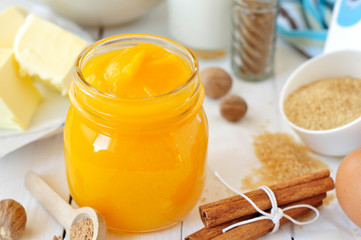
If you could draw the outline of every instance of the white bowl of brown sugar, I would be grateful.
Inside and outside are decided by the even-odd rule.
[[[280,110],[283,117],[289,124],[307,146],[314,151],[329,156],[343,156],[355,149],[361,146],[361,51],[351,50],[342,50],[326,54],[307,61],[298,68],[288,79],[283,87],[280,97]]]

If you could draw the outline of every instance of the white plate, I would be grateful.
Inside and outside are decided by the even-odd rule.
[[[67,96],[62,96],[58,93],[47,87],[39,84],[39,88],[43,96],[43,100],[37,109],[28,128],[24,131],[0,129],[0,158],[6,154],[28,143],[47,136],[50,136],[61,131],[64,125],[67,112],[70,104]],[[88,33],[72,22],[57,15],[53,12],[48,7],[31,2],[32,1],[9,0],[9,1],[0,1],[0,12],[11,6],[20,6],[27,10],[28,13],[33,13],[56,24],[61,27],[71,32],[84,39],[90,43],[94,41]]]
[[[40,84],[37,84],[43,98],[34,115],[28,127],[25,131],[4,129],[0,129],[0,142],[1,144],[1,139],[6,138],[25,135],[29,134],[40,133],[54,127],[60,128],[64,125],[66,115],[70,105],[69,101],[67,96],[61,96],[59,93],[52,90],[45,86],[41,86]]]

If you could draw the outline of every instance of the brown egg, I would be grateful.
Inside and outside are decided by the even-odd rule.
[[[361,228],[361,163],[361,148],[358,148],[347,155],[342,161],[337,171],[335,189],[336,187],[336,192],[337,198],[341,207],[346,215],[357,225]]]

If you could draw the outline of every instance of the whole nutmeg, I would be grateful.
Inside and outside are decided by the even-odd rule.
[[[219,98],[223,96],[231,89],[232,83],[232,78],[227,72],[220,68],[216,67],[205,68],[201,73],[201,79],[203,83],[205,91],[205,95],[212,98]]]
[[[220,111],[222,116],[226,119],[232,122],[235,122],[239,120],[244,116],[247,111],[247,104],[244,99],[236,95],[228,95],[224,97],[223,97],[220,102]]]
[[[15,200],[9,199],[5,199],[0,201],[0,240],[15,240],[20,238],[24,232],[27,219],[25,210],[23,206]]]

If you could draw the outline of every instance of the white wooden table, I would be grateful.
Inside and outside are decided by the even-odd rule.
[[[205,190],[199,204],[217,200],[232,195],[213,175],[213,170],[217,171],[233,186],[240,188],[242,177],[249,173],[252,168],[259,166],[252,147],[252,137],[265,131],[276,132],[285,132],[296,136],[281,118],[278,105],[278,99],[280,91],[289,74],[306,59],[284,43],[279,38],[276,50],[276,73],[274,78],[255,83],[243,81],[234,77],[231,93],[241,95],[247,101],[249,109],[244,119],[237,123],[229,123],[222,118],[219,113],[218,100],[205,99],[204,107],[208,117],[210,129],[210,134],[208,158],[209,167]],[[47,240],[52,239],[54,235],[63,236],[63,228],[37,201],[26,189],[24,185],[24,174],[31,169],[37,173],[67,202],[70,198],[65,173],[62,133],[59,133],[51,137],[34,142],[11,153],[0,159],[0,199],[11,198],[16,200],[23,204],[27,212],[28,220],[25,233],[22,239],[37,240]],[[310,235],[323,239],[360,239],[356,236],[359,229],[351,225],[341,211],[335,198],[330,204],[322,209],[321,223],[301,229],[290,224],[283,226],[278,233],[264,237],[263,239],[311,239]],[[122,26],[111,28],[91,28],[85,29],[96,39],[126,33],[146,33],[160,35],[168,37],[166,5],[162,3],[142,19]],[[146,234],[119,234],[108,232],[107,239],[162,240],[182,239],[202,227],[196,206],[191,213],[179,224],[164,231]],[[219,66],[231,72],[229,56],[215,61],[200,61],[200,69],[210,66]],[[340,159],[317,156],[328,163],[334,177]],[[337,220],[333,218],[333,213],[337,213]]]

